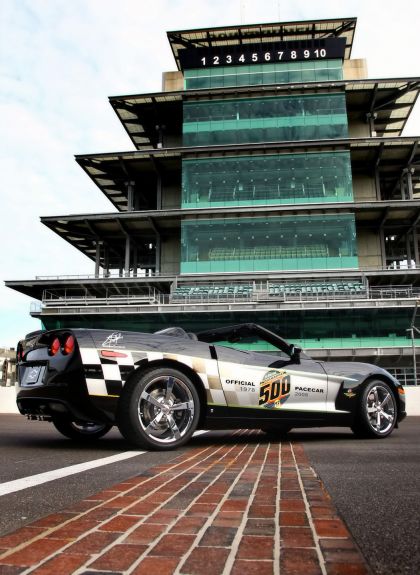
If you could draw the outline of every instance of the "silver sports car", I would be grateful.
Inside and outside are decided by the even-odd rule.
[[[276,334],[256,324],[241,324],[197,333],[188,333],[178,327],[171,327],[153,334],[133,332],[80,329],[64,329],[30,334],[18,344],[17,353],[19,385],[17,404],[20,412],[30,418],[51,421],[62,434],[73,439],[98,439],[116,424],[124,437],[134,444],[155,450],[173,449],[186,443],[196,429],[259,428],[278,437],[295,427],[348,426],[359,436],[381,438],[387,437],[406,415],[404,389],[388,372],[374,365],[352,362],[324,362],[314,360]],[[251,338],[267,342],[274,351],[266,352],[244,351],[233,346]]]

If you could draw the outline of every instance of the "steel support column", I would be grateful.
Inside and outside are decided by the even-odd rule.
[[[101,241],[97,240],[96,243],[95,265],[95,278],[99,278],[100,259]]]
[[[125,251],[125,262],[124,266],[125,272],[125,277],[129,277],[130,275],[130,253],[131,243],[130,236],[128,235],[126,236]]]

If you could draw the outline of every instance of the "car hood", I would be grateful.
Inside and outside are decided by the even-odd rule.
[[[371,375],[381,375],[395,382],[395,378],[385,370],[372,364],[357,362],[320,362],[323,368],[328,375],[335,375],[353,379],[357,381],[360,381]]]

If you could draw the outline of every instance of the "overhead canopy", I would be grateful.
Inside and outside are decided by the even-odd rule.
[[[357,18],[345,18],[341,19],[314,20],[277,23],[244,25],[239,25],[168,32],[167,34],[178,69],[181,69],[180,52],[187,49],[223,47],[227,46],[231,47],[240,45],[255,44],[264,44],[276,42],[311,40],[342,37],[346,40],[345,58],[350,58]]]
[[[110,103],[137,149],[142,149],[162,147],[168,148],[180,145],[182,134],[182,103],[187,100],[271,96],[291,95],[345,91],[349,118],[368,122],[368,113],[372,119],[377,136],[399,136],[402,131],[416,101],[420,88],[420,78],[356,80],[346,80],[331,82],[314,82],[287,84],[279,84],[223,88],[168,92],[139,95],[110,97]]]
[[[152,265],[153,251],[149,251],[149,245],[154,243],[158,235],[163,239],[180,236],[181,221],[185,219],[233,217],[249,217],[249,207],[233,207],[229,208],[181,209],[139,212],[113,213],[48,217],[41,218],[42,223],[48,227],[95,262],[99,241],[110,248],[109,268],[118,268],[124,260],[125,247],[127,236],[139,249],[140,259],[143,263]],[[420,200],[386,201],[371,201],[356,203],[342,203],[311,205],[310,214],[355,213],[358,227],[375,228],[381,225],[393,230],[394,234],[404,234],[418,225],[420,218]],[[279,206],[253,206],[253,216],[265,218],[273,216],[306,214],[309,207],[300,205],[283,205]],[[105,268],[105,262],[101,260],[101,266]],[[150,262],[146,261],[149,256]]]
[[[117,154],[113,153],[77,156],[77,161],[100,189],[120,212],[128,210],[128,183],[133,182],[137,193],[142,195],[146,205],[156,206],[157,174],[172,180],[180,187],[179,177],[182,157],[205,157],[231,155],[233,151],[237,155],[289,153],[323,151],[342,149],[350,149],[353,172],[371,173],[378,166],[382,186],[393,186],[400,178],[404,170],[409,169],[413,170],[412,179],[414,196],[420,198],[420,143],[418,139],[408,138],[369,138],[325,140],[320,142],[308,141],[293,142],[232,145],[201,147],[199,151],[195,148],[180,148],[168,150],[150,150]]]

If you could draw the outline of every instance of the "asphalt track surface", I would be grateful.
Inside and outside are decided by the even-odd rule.
[[[341,516],[347,525],[375,575],[418,575],[420,571],[420,418],[413,417],[406,420],[389,439],[377,441],[356,440],[348,430],[294,430],[288,438],[303,445],[312,465],[325,484]],[[144,453],[133,458],[26,489],[0,497],[0,534],[8,533],[38,518],[55,512],[116,483],[145,471],[149,468],[169,461],[195,446],[223,441],[224,432],[212,432],[195,438],[181,451],[165,453]],[[0,415],[0,484],[44,472],[129,451],[128,447],[117,431],[113,431],[92,447],[62,438],[49,423],[29,422],[20,416]]]

